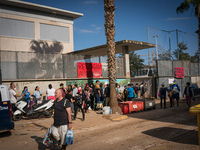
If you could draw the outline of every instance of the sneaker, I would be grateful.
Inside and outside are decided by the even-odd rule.
[[[173,111],[175,111],[175,107],[173,107]]]
[[[66,145],[62,145],[61,150],[66,150],[67,145],[66,147]]]

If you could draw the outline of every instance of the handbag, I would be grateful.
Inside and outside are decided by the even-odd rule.
[[[52,125],[47,131],[44,137],[43,142],[44,145],[49,146],[51,142],[51,138],[52,134],[51,136],[52,127]]]
[[[158,95],[160,98],[161,96],[161,90],[160,88]]]

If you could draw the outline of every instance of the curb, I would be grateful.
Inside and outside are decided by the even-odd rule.
[[[125,115],[114,119],[112,119],[112,121],[116,121],[125,120],[129,118],[127,117],[129,116]]]

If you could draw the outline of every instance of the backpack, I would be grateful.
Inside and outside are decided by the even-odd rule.
[[[78,94],[75,99],[75,103],[80,106],[81,105],[83,104],[83,94],[79,95],[81,94]]]
[[[176,85],[174,88],[173,86],[172,93],[175,94],[179,93],[179,91]]]

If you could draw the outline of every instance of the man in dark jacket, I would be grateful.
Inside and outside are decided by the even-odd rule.
[[[105,89],[106,102],[105,103],[106,106],[109,106],[109,100],[110,94],[110,90],[109,83]]]
[[[183,96],[183,98],[185,94],[186,96],[186,102],[188,106],[188,110],[191,106],[191,100],[194,95],[192,87],[190,87],[190,82],[187,82],[186,87],[185,87]]]

